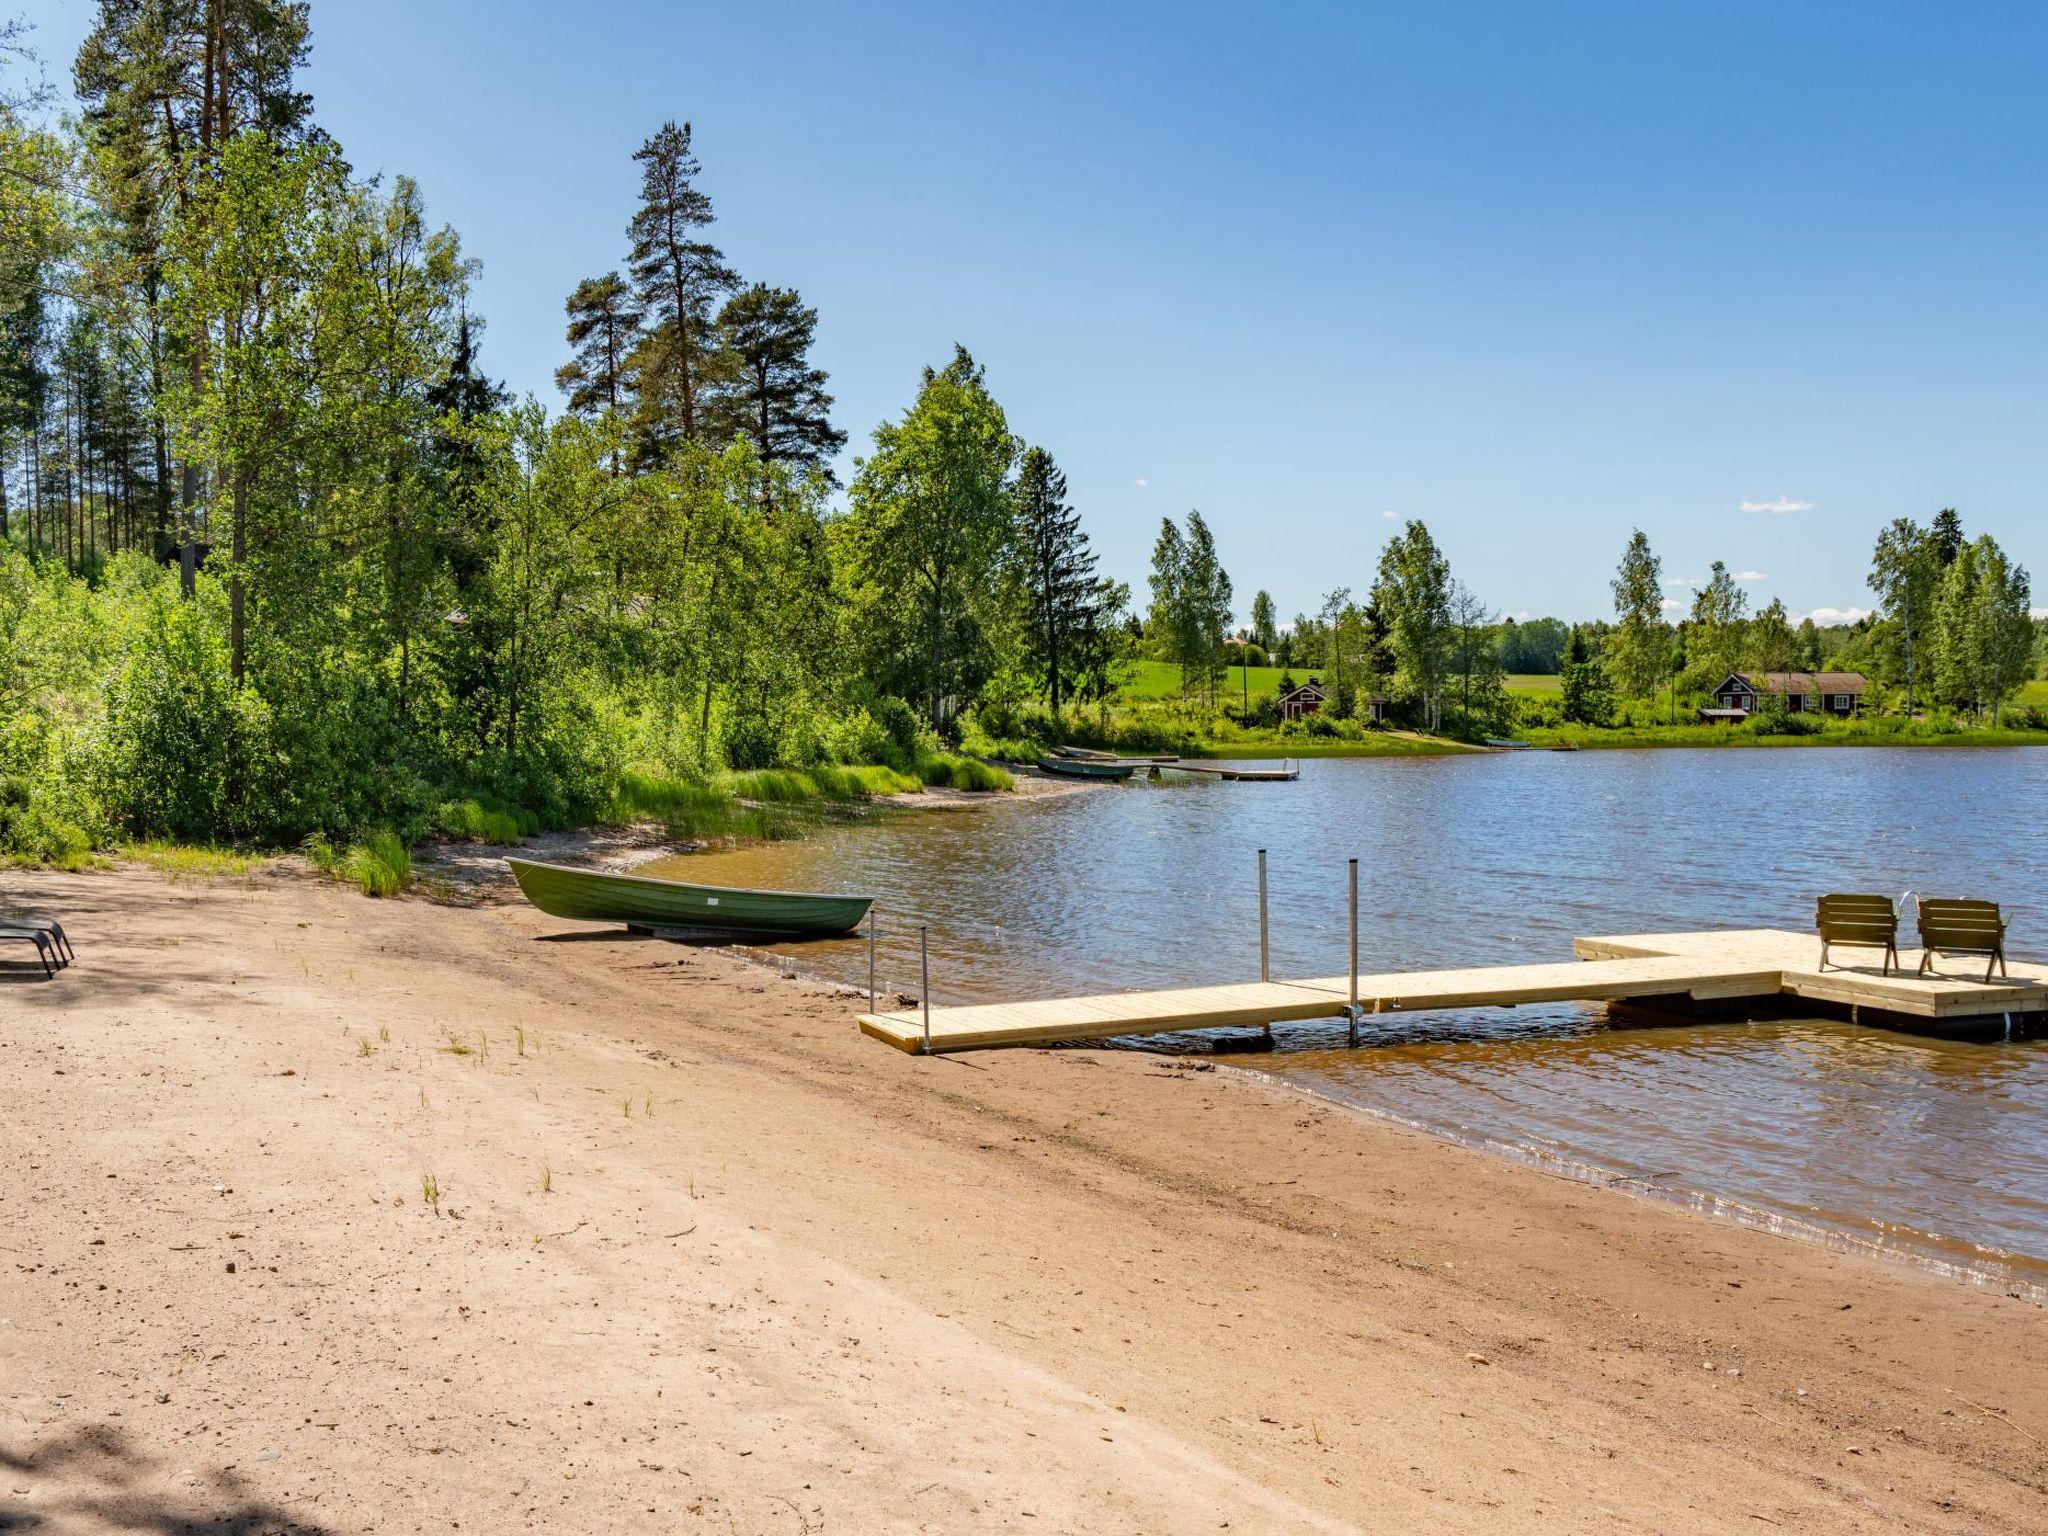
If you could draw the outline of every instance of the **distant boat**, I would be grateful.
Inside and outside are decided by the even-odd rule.
[[[1559,741],[1551,744],[1547,750],[1555,752],[1576,752],[1582,749],[1575,743]]]
[[[529,902],[549,915],[574,920],[621,923],[637,929],[687,928],[781,936],[837,935],[857,928],[872,905],[873,897],[771,891],[701,885],[510,858],[506,862]]]
[[[1129,779],[1135,771],[1136,764],[1106,759],[1047,757],[1039,758],[1038,767],[1049,774],[1086,779],[1122,782]]]

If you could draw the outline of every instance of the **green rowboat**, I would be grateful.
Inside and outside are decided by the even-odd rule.
[[[768,891],[700,885],[509,858],[506,862],[527,899],[543,912],[565,919],[622,923],[635,928],[686,928],[780,936],[812,936],[845,933],[858,927],[871,907],[872,897]]]
[[[1120,761],[1082,758],[1064,758],[1048,756],[1040,759],[1038,765],[1042,771],[1054,775],[1095,780],[1124,781],[1131,777],[1137,765]]]

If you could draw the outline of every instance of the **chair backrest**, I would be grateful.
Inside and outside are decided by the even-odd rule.
[[[1825,894],[1817,900],[1816,921],[1822,938],[1829,943],[1887,945],[1896,939],[1897,917],[1891,898],[1880,894]]]
[[[2000,948],[2005,925],[1997,903],[1982,900],[1922,898],[1918,904],[1918,921],[1922,945],[1927,948],[1963,952],[1990,953]]]

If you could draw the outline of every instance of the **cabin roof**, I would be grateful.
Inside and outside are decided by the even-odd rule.
[[[1739,683],[1751,691],[1767,691],[1775,693],[1860,694],[1867,690],[1867,681],[1862,674],[1853,672],[1738,672],[1732,674],[1719,691],[1724,691],[1731,682]]]

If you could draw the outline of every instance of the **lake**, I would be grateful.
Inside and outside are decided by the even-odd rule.
[[[1985,896],[2004,903],[2017,955],[2048,953],[2048,751],[1936,748],[1616,751],[1308,761],[1294,784],[1229,784],[1177,777],[969,810],[874,816],[799,841],[678,856],[650,871],[705,882],[877,893],[884,992],[917,992],[917,924],[929,925],[933,999],[941,1004],[1257,978],[1256,849],[1269,849],[1273,975],[1341,975],[1346,959],[1346,858],[1360,859],[1362,972],[1570,957],[1574,935],[1725,926],[1810,929],[1813,896],[1828,889]],[[1368,1045],[1347,1051],[1342,1023],[1281,1026],[1277,1051],[1237,1063],[1331,1098],[1477,1145],[1843,1245],[1892,1248],[2048,1297],[2048,1040],[1944,1040],[1812,1018],[1655,1023],[1595,1005],[1554,1005],[1374,1020]],[[794,968],[865,986],[865,941],[835,940],[778,951]],[[1161,1037],[1151,1049],[1207,1049],[1202,1038]]]

